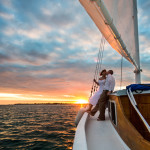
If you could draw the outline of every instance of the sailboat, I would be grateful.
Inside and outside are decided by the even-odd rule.
[[[89,115],[88,113],[84,112],[77,126],[73,146],[73,150],[130,150],[150,150],[150,91],[149,84],[145,85],[141,85],[141,72],[139,54],[138,24],[137,13],[137,0],[79,0],[82,5],[91,18],[94,22],[104,37],[114,50],[115,50],[132,64],[135,66],[135,84],[127,86],[127,89],[116,91],[109,95],[109,106],[105,113],[106,119],[105,121],[96,121],[97,113],[94,117]]]

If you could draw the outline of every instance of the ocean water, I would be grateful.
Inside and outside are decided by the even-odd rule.
[[[0,150],[67,150],[72,149],[73,141],[75,133],[76,128],[74,122],[77,113],[81,106],[77,105],[2,105],[4,106],[0,106]]]

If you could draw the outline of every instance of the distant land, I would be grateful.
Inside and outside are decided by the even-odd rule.
[[[15,105],[82,105],[78,103],[15,103],[17,104],[12,104]]]

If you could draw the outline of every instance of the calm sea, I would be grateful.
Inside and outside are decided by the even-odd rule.
[[[74,121],[77,113],[81,106],[77,105],[2,105],[4,106],[0,106],[0,149],[3,150],[39,150],[65,150],[72,149],[73,141],[76,127],[75,126]]]

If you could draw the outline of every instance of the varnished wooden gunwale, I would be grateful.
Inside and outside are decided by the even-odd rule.
[[[150,148],[150,142],[143,137],[139,131],[135,128],[134,124],[136,120],[130,121],[135,117],[131,117],[131,113],[133,115],[135,115],[135,112],[134,112],[127,96],[122,96],[110,95],[109,99],[112,100],[114,100],[116,102],[117,114],[117,126],[114,125],[115,128],[119,134],[128,146],[133,150],[149,150]],[[140,95],[136,95],[135,98],[138,104],[139,109],[141,109],[143,104],[147,107],[150,107],[146,105],[148,104],[149,106],[150,102],[150,94],[144,94]],[[149,112],[144,114],[144,111],[141,111],[142,115],[148,119],[150,115]],[[150,136],[146,137],[149,138],[149,137]]]

